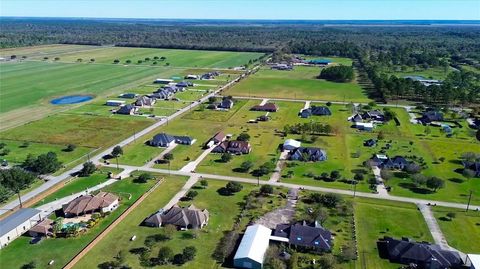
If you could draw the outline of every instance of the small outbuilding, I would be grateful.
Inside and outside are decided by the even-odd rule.
[[[245,233],[235,254],[234,259],[234,267],[238,268],[259,269],[263,268],[264,257],[269,245],[270,236],[272,231],[268,228],[259,224],[257,224],[252,226],[248,226]]]
[[[106,105],[109,106],[120,106],[125,104],[125,101],[121,100],[107,100]]]
[[[301,142],[293,139],[288,139],[284,142],[283,146],[283,150],[293,150],[297,148],[301,147]]]

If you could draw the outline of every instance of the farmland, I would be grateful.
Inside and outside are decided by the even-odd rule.
[[[337,101],[368,102],[369,100],[361,88],[356,82],[344,83],[338,83],[315,78],[320,74],[320,68],[316,67],[311,67],[297,66],[291,71],[275,71],[264,68],[226,92],[227,95],[240,96],[278,98],[318,100]]]

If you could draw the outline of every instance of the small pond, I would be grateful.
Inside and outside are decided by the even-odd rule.
[[[51,100],[51,104],[58,105],[75,104],[85,102],[93,99],[94,98],[93,96],[85,95],[71,95],[69,96],[65,96]]]

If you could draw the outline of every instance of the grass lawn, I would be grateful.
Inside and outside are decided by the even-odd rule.
[[[220,196],[216,191],[221,187],[225,186],[226,182],[222,181],[209,180],[209,185],[207,189],[195,188],[199,195],[190,202],[182,202],[181,205],[193,204],[200,209],[206,208],[209,212],[210,218],[208,225],[203,229],[195,233],[198,237],[194,239],[191,236],[192,232],[188,231],[178,231],[171,240],[160,242],[152,247],[152,256],[157,255],[159,247],[166,246],[170,246],[175,253],[179,253],[185,246],[195,246],[197,249],[197,254],[194,260],[182,266],[184,268],[209,268],[217,266],[216,262],[211,256],[218,242],[223,235],[223,232],[231,229],[235,219],[239,213],[243,199],[256,186],[245,184],[243,190],[235,195],[226,197]],[[104,239],[93,249],[77,264],[76,268],[94,268],[100,263],[112,260],[115,255],[121,250],[126,253],[126,263],[134,268],[141,268],[138,260],[138,256],[127,252],[131,249],[144,246],[144,241],[148,236],[162,233],[162,228],[155,228],[140,226],[139,224],[147,217],[167,203],[173,192],[169,192],[170,195],[156,195],[163,188],[159,188],[149,197]],[[263,211],[272,206],[270,203],[264,203],[263,208],[259,208],[251,211]],[[258,215],[249,211],[249,217],[258,217]],[[164,268],[177,268],[178,266],[171,265],[163,266]],[[281,206],[275,197],[273,205],[277,206]],[[138,238],[134,241],[129,240],[133,234]],[[223,203],[217,203],[220,198]],[[184,182],[177,179],[177,182]]]
[[[85,155],[93,149],[85,147],[77,147],[74,151],[70,152],[64,151],[66,147],[62,145],[52,144],[36,143],[32,143],[28,142],[28,146],[26,147],[24,146],[24,142],[16,140],[0,140],[0,142],[6,144],[5,148],[9,149],[10,153],[7,155],[0,156],[0,159],[4,159],[11,163],[22,163],[26,158],[29,153],[35,156],[46,153],[50,151],[56,153],[58,158],[62,163],[66,164],[72,161],[80,158]]]
[[[72,194],[80,192],[95,186],[104,182],[108,180],[108,172],[113,172],[118,173],[117,168],[110,168],[104,167],[106,168],[102,168],[93,174],[87,177],[81,177],[73,178],[65,182],[63,187],[43,199],[38,203],[34,206],[37,206],[51,202],[59,198],[62,198]]]
[[[384,69],[384,71],[388,74],[393,74],[397,76],[397,77],[414,76],[422,76],[426,78],[427,79],[438,79],[442,80],[445,79],[449,72],[451,72],[454,70],[451,68],[449,68],[446,73],[443,67],[432,67],[425,70],[426,69],[420,68],[416,69],[413,67],[407,67],[407,69],[402,71],[398,66],[398,70],[390,69]]]
[[[5,248],[0,251],[0,259],[2,262],[2,267],[9,268],[19,268],[24,264],[34,260],[39,268],[46,268],[49,260],[55,260],[54,264],[47,268],[61,268],[112,222],[155,183],[152,181],[146,184],[141,184],[133,183],[131,179],[125,179],[107,187],[103,190],[119,194],[122,198],[121,203],[117,209],[104,219],[96,226],[91,229],[86,233],[80,236],[73,238],[51,238],[43,240],[41,243],[34,245],[29,244],[31,237],[23,236],[17,239]],[[168,185],[161,185],[160,189],[168,190]],[[132,198],[128,200],[128,194],[132,194]]]
[[[312,67],[303,67],[299,66],[291,71],[280,71],[276,70],[262,69],[247,79],[244,80],[225,92],[226,95],[278,98],[340,101],[365,102],[370,101],[363,92],[361,88],[356,82],[346,83],[337,83],[315,78],[320,72],[320,68]]]
[[[407,237],[419,241],[423,240],[433,242],[430,233],[422,216],[414,204],[409,204],[360,198],[356,198],[354,203],[356,226],[356,232],[358,243],[358,251],[359,257],[356,268],[367,269],[371,268],[394,269],[399,268],[401,265],[391,263],[387,260],[380,259],[378,255],[378,251],[376,247],[376,241],[383,236],[391,236],[395,238]]]
[[[467,212],[463,210],[457,209],[438,207],[433,207],[434,216],[436,217],[442,231],[446,238],[449,245],[465,253],[477,253],[480,249],[480,212],[471,211]],[[451,221],[445,215],[450,212],[457,214]]]
[[[53,144],[58,144],[64,146],[68,144],[74,144],[78,146],[96,148],[104,147],[129,136],[133,135],[134,130],[139,131],[152,124],[153,120],[143,119],[121,115],[117,115],[117,117],[110,117],[83,115],[58,114],[38,121],[35,121],[13,129],[0,133],[0,139],[14,140]]]

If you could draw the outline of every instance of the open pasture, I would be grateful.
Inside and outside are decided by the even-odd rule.
[[[293,71],[286,71],[272,70],[264,68],[248,78],[244,80],[225,92],[225,95],[259,97],[298,99],[335,101],[370,102],[361,88],[356,82],[344,83],[337,83],[315,78],[320,74],[321,69],[317,67],[296,66]]]

